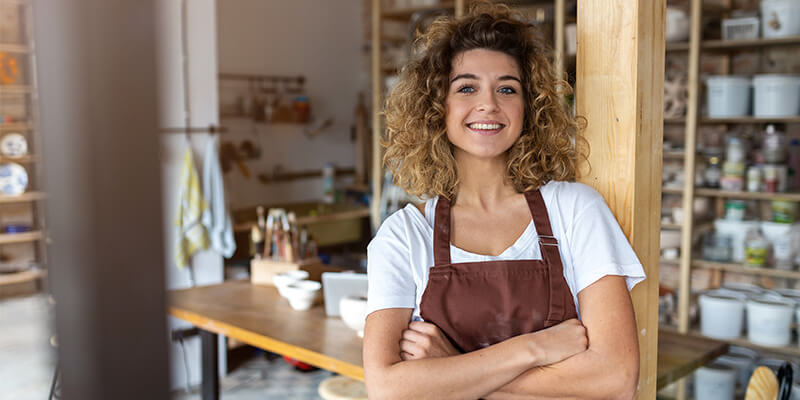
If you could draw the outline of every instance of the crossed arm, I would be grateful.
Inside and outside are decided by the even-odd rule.
[[[366,323],[363,355],[367,387],[370,399],[434,398],[439,399],[476,399],[482,397],[489,399],[572,398],[628,399],[633,397],[638,379],[639,360],[637,336],[632,306],[624,277],[607,275],[577,294],[583,321],[571,320],[538,332],[518,336],[480,350],[459,355],[434,325],[422,323],[408,324],[412,309],[390,309],[377,311],[369,315]]]

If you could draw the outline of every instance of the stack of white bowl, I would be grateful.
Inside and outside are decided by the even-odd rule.
[[[277,274],[273,276],[273,283],[276,287],[281,295],[288,300],[291,307],[296,310],[307,310],[316,302],[322,285],[319,282],[308,280],[309,275],[307,271],[295,270]]]

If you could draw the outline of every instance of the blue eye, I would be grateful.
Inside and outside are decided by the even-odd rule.
[[[475,91],[475,90],[473,87],[469,86],[463,86],[456,91],[459,93],[471,93]]]
[[[516,94],[517,92],[514,88],[510,87],[503,87],[497,90],[503,94]]]

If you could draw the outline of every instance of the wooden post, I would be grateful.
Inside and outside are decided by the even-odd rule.
[[[383,162],[380,141],[382,137],[382,118],[383,90],[381,67],[381,0],[372,0],[371,24],[372,56],[371,60],[372,74],[372,142],[372,199],[370,205],[370,218],[373,231],[377,231],[380,223],[380,202],[383,178]]]
[[[590,147],[589,169],[584,166],[581,181],[594,187],[603,195],[644,266],[648,278],[633,290],[632,295],[639,335],[641,365],[637,399],[652,399],[656,397],[657,342],[658,324],[659,238],[661,198],[662,139],[663,127],[664,37],[665,0],[586,0],[578,2],[578,50],[576,99],[577,113],[587,119],[588,125],[584,133]]]

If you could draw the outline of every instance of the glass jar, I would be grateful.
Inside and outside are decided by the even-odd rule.
[[[727,262],[731,261],[732,251],[732,239],[729,235],[724,235],[714,232],[710,232],[704,236],[702,252],[703,258],[708,261],[721,262]]]
[[[719,188],[720,180],[722,176],[722,170],[720,166],[720,161],[719,157],[710,157],[708,165],[704,171],[704,177],[706,186],[713,188]]]

